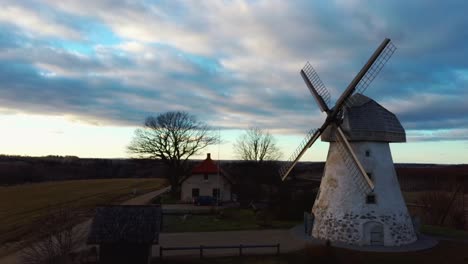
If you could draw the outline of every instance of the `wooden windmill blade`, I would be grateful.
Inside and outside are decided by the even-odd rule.
[[[309,132],[302,142],[291,156],[287,163],[280,168],[279,173],[282,180],[284,181],[302,156],[303,156],[307,149],[311,147],[314,143],[320,136],[322,132],[322,129],[313,129],[309,131]]]
[[[337,134],[337,143],[343,145],[340,147],[345,148],[346,152],[342,153],[344,159],[351,159],[354,163],[357,169],[358,174],[363,178],[370,189],[370,191],[373,191],[374,187],[374,185],[372,181],[368,176],[363,166],[357,157],[356,153],[355,153],[340,126],[336,126]]]
[[[380,71],[396,49],[394,45],[392,44],[390,39],[385,38],[379,46],[374,52],[367,62],[351,82],[343,93],[337,101],[334,108],[333,107],[333,111],[328,117],[334,119],[340,111],[344,104],[348,101],[351,96],[355,91],[357,86],[363,81],[361,85],[364,91],[370,83]]]
[[[372,65],[366,72],[359,82],[356,86],[354,93],[359,93],[363,94],[368,87],[379,73],[386,63],[391,57],[396,50],[396,46],[390,41],[388,43]],[[346,105],[352,105],[354,99],[350,96],[345,102]]]
[[[322,112],[329,112],[328,104],[330,100],[330,94],[321,80],[313,67],[312,67],[308,61],[300,72],[303,79],[313,96],[320,108]]]

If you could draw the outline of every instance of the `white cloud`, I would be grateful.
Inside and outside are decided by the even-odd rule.
[[[42,14],[35,10],[34,11],[18,5],[10,5],[6,4],[8,5],[2,6],[2,10],[0,13],[0,22],[12,24],[19,27],[24,30],[28,33],[34,35],[52,36],[57,37],[76,40],[82,38],[79,32],[61,24],[47,16],[47,14]]]
[[[85,56],[37,47],[27,49],[19,48],[15,51],[0,51],[0,58],[27,60],[45,72],[86,81],[93,85],[103,83],[103,90],[109,90],[99,95],[98,102],[104,101],[116,108],[121,107],[132,112],[131,118],[151,112],[176,109],[189,110],[209,116],[215,125],[233,128],[246,127],[257,124],[276,130],[300,131],[320,124],[322,117],[298,72],[306,61],[310,60],[335,99],[349,82],[384,36],[393,34],[401,38],[402,44],[398,45],[407,59],[399,58],[407,64],[416,50],[414,41],[406,28],[392,28],[392,20],[381,10],[374,12],[375,6],[357,1],[338,1],[323,5],[305,2],[275,1],[169,1],[156,4],[132,1],[76,1],[70,0],[56,1],[43,1],[51,9],[58,13],[57,17],[70,15],[88,18],[97,23],[102,23],[121,39],[122,43],[104,44],[94,46],[95,54]],[[68,27],[45,15],[38,9],[10,5],[9,9],[0,15],[3,22],[8,21],[26,30],[44,35],[61,36],[72,39],[83,37],[72,28]],[[437,103],[427,96],[415,101],[402,86],[392,91],[393,100],[384,100],[384,106],[389,102],[389,109],[403,115],[417,111],[421,113],[429,106]],[[105,118],[118,119],[121,112],[106,112],[101,108],[95,115],[105,112]],[[203,68],[205,62],[194,62],[192,58],[205,59],[216,66],[214,70]],[[413,125],[417,127],[422,122],[419,115]],[[426,29],[425,34],[414,32],[418,36],[429,36]],[[426,42],[423,49],[428,49],[431,44]],[[103,100],[114,95],[116,100]],[[438,39],[437,46],[445,40]],[[27,17],[23,21],[16,17]]]

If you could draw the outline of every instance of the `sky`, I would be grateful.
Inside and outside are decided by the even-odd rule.
[[[406,130],[408,142],[391,144],[393,161],[408,163],[468,163],[468,28],[467,3],[462,1],[376,1],[339,0],[331,1],[244,1],[240,0],[228,1],[99,1],[50,0],[38,1],[0,0],[0,153],[31,156],[62,155],[102,158],[130,158],[126,150],[136,129],[143,123],[145,117],[169,111],[187,111],[214,128],[222,137],[224,143],[204,149],[196,158],[202,158],[208,151],[217,159],[236,159],[231,146],[248,127],[261,127],[274,135],[286,160],[310,129],[320,127],[326,116],[319,109],[298,72],[307,61],[311,63],[330,92],[333,104],[384,38],[389,37],[398,49],[365,93],[397,116]],[[326,159],[328,143],[319,142],[308,151],[303,160],[322,161]]]

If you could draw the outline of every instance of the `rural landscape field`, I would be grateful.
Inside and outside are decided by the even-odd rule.
[[[138,0],[127,1],[28,0],[0,0],[0,264],[67,264],[312,263],[468,263],[468,15],[468,2],[458,0],[436,1],[406,1],[338,0],[330,1],[232,0],[228,1]]]
[[[296,191],[294,196],[285,196],[283,189],[290,192],[291,188],[271,181],[265,175],[253,182],[247,180],[245,184],[258,186],[262,191],[254,195],[246,189],[238,195],[241,207],[209,206],[194,206],[180,201],[168,192],[161,195],[158,202],[167,210],[162,219],[160,247],[175,245],[188,246],[193,245],[194,234],[207,234],[205,239],[217,239],[210,234],[229,232],[245,232],[249,230],[266,234],[272,230],[278,230],[269,242],[281,244],[283,253],[279,256],[271,255],[271,250],[262,251],[267,256],[256,256],[248,249],[244,249],[246,256],[241,258],[228,255],[237,255],[231,251],[226,251],[227,256],[220,256],[214,251],[205,253],[208,258],[204,260],[179,258],[170,254],[163,259],[166,263],[307,263],[311,257],[321,262],[331,260],[335,263],[353,262],[370,263],[377,261],[385,263],[423,261],[427,263],[437,263],[465,247],[468,231],[463,231],[464,226],[457,226],[457,208],[466,203],[466,198],[462,192],[457,193],[457,181],[449,181],[466,174],[467,166],[449,166],[413,164],[409,165],[398,164],[397,168],[405,200],[412,215],[417,215],[422,219],[421,234],[441,239],[435,248],[423,251],[402,253],[360,253],[337,247],[329,248],[323,245],[296,244],[297,238],[286,238],[288,231],[303,225],[302,212],[307,211],[311,203],[309,195],[303,196],[301,191]],[[52,181],[6,185],[0,187],[2,258],[8,264],[22,247],[39,239],[43,234],[37,232],[49,214],[57,213],[57,209],[65,208],[73,212],[73,224],[78,225],[93,217],[96,206],[120,204],[146,196],[135,203],[151,204],[157,196],[147,195],[169,186],[169,181],[163,177],[156,178],[123,178],[64,180],[56,178]],[[302,189],[316,186],[315,179],[320,179],[324,167],[324,163],[301,163],[295,172],[300,178],[289,183]],[[224,168],[230,172],[231,177],[236,177],[239,184],[250,177],[250,172],[242,176],[246,169],[252,170],[251,165],[240,162],[224,162]],[[271,197],[271,210],[261,209],[262,203],[249,204],[242,202],[249,197],[260,200]],[[55,168],[66,173],[67,161],[56,158]],[[117,171],[113,166],[121,167],[120,163],[107,163],[106,171]],[[468,255],[458,254],[454,259],[457,263],[467,260]],[[89,162],[81,170],[91,172],[96,163]],[[440,215],[445,215],[448,204],[451,208],[447,213],[444,223],[440,226]],[[195,244],[211,244],[200,237]],[[35,158],[32,166],[40,166],[42,160]],[[428,203],[435,203],[438,207],[427,210]],[[148,169],[148,164],[140,164],[139,171]],[[280,200],[272,199],[271,194],[272,189]],[[27,165],[29,159],[16,157]],[[192,161],[191,165],[195,167],[202,161]],[[157,163],[154,168],[159,171],[164,171]],[[226,237],[225,245],[229,244],[232,238]],[[425,184],[424,191],[415,187]],[[157,259],[157,246],[152,258]],[[443,184],[451,188],[440,189]],[[79,159],[74,161],[75,166],[80,163]],[[10,176],[18,171],[10,171]],[[295,202],[294,207],[288,200]],[[426,177],[422,183],[420,177]],[[46,157],[44,165],[49,162]],[[224,242],[217,241],[218,246]],[[9,157],[6,162],[12,162]],[[180,238],[174,240],[174,235]],[[23,165],[23,171],[27,171]]]
[[[26,184],[11,186],[4,186],[0,187],[0,227],[0,244],[3,244],[2,250],[8,251],[8,247],[4,245],[14,245],[22,240],[35,238],[35,229],[39,228],[41,223],[41,219],[61,208],[66,208],[73,211],[75,224],[91,216],[96,205],[111,204],[115,204],[129,199],[137,195],[141,195],[148,192],[160,189],[168,184],[165,180],[159,179],[97,179],[95,180],[77,180],[39,183]]]

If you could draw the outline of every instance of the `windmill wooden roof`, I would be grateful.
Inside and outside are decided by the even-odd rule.
[[[95,216],[93,220],[87,241],[88,244],[101,244],[122,243],[145,244],[156,244],[158,243],[161,220],[161,207],[152,205],[117,205],[115,206],[106,206],[96,208]]]
[[[359,93],[352,96],[350,102],[344,109],[344,119],[342,124],[342,128],[347,135],[349,141],[371,141],[394,142],[406,142],[406,138],[405,131],[398,119],[395,115],[373,100]],[[335,141],[335,130],[333,126],[329,126],[322,135],[322,141]]]

